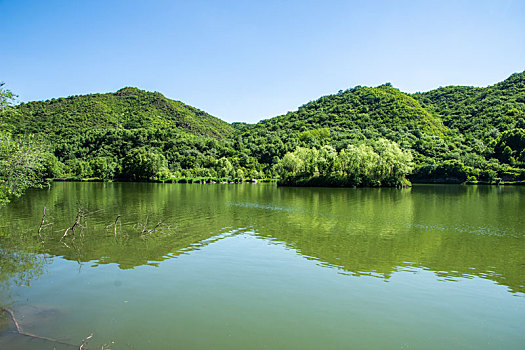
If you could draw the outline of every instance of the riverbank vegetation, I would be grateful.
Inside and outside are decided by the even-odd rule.
[[[278,163],[276,167],[280,178],[280,184],[285,185],[308,186],[400,186],[408,184],[405,177],[412,169],[412,154],[408,151],[404,151],[394,142],[385,139],[381,139],[368,144],[350,145],[338,152],[331,146],[327,145],[322,147],[318,150],[298,147],[294,152],[287,153]]]
[[[525,72],[514,74],[504,81],[485,88],[454,86],[439,88],[428,92],[412,94],[403,93],[388,83],[374,88],[359,86],[311,101],[295,111],[254,124],[238,123],[229,124],[202,111],[178,101],[172,101],[161,94],[127,87],[113,93],[76,96],[13,105],[13,94],[2,87],[1,129],[3,142],[39,140],[48,154],[38,160],[46,168],[38,170],[38,184],[41,174],[61,178],[138,181],[166,181],[178,179],[234,179],[281,178],[281,183],[369,185],[392,185],[405,176],[413,182],[453,183],[470,182],[494,183],[525,180]],[[392,176],[383,174],[385,160],[378,147],[387,143],[405,155],[411,154],[411,160],[403,163],[405,171]],[[376,164],[353,160],[361,169],[345,169],[341,159],[351,154],[357,157],[361,152],[378,155]],[[327,174],[324,156],[336,158]],[[293,164],[292,160],[309,164],[307,171]],[[310,157],[321,157],[310,164],[301,158],[306,154]],[[7,175],[4,171],[0,176],[5,193]]]
[[[38,136],[33,134],[26,134],[12,135],[8,132],[0,130],[0,205],[7,203],[10,198],[22,195],[25,190],[32,187],[40,187],[44,186],[46,178],[51,178],[58,174],[57,166],[59,162],[53,154],[50,147]],[[0,84],[0,117],[9,113],[14,113],[10,104],[14,98],[14,94],[10,91],[2,88],[4,84]]]

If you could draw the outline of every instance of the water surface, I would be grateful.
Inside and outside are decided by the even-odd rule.
[[[407,190],[377,189],[280,188],[265,184],[219,185],[112,183],[55,183],[50,190],[31,191],[0,210],[0,304],[13,310],[24,331],[78,345],[91,331],[95,335],[88,348],[137,349],[523,349],[525,342],[525,218],[525,187],[417,186]],[[17,335],[6,313],[0,317],[0,349],[67,349],[73,347]],[[87,215],[78,228],[60,240],[67,228],[74,224],[79,208]],[[38,235],[43,208],[46,207],[46,224]],[[119,214],[116,230],[113,223]]]

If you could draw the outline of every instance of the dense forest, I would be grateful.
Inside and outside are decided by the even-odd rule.
[[[391,186],[402,183],[407,176],[412,182],[479,182],[525,181],[525,72],[514,74],[504,81],[485,88],[456,86],[442,87],[428,92],[412,94],[403,93],[388,83],[374,88],[358,86],[305,104],[295,111],[254,124],[238,123],[229,124],[202,111],[178,101],[169,100],[161,94],[128,87],[113,93],[76,96],[12,105],[14,94],[0,85],[0,193],[20,194],[24,187],[14,188],[15,179],[24,179],[25,188],[45,177],[52,178],[151,181],[187,181],[191,179],[230,179],[279,178],[282,184]],[[23,165],[17,158],[25,152],[31,155]]]

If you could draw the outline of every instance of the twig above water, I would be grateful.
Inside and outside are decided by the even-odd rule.
[[[80,228],[80,235],[82,235],[82,231],[87,227],[87,216],[90,215],[103,211],[104,209],[97,210],[92,212],[86,212],[79,208],[76,216],[75,221],[71,226],[66,229],[60,240],[61,241],[69,234],[71,234],[74,241],[75,237],[75,233],[77,228]]]
[[[43,240],[41,235],[41,231],[45,222],[46,212],[46,207],[44,206],[43,210],[43,214],[42,218],[41,223],[38,230],[38,235],[41,241],[42,240]]]
[[[117,233],[117,222],[119,221],[120,217],[120,215],[117,215],[114,225],[114,235],[116,239]]]
[[[117,240],[118,229],[120,225],[120,231],[121,237],[124,233],[122,231],[121,215],[119,215],[121,214],[117,215],[115,221],[112,223],[106,226],[106,230],[113,228],[114,236],[115,240]]]
[[[81,222],[83,220],[85,221],[87,215],[83,210],[79,209],[76,216],[75,221],[72,226],[68,227],[61,238],[60,241],[67,236],[70,231],[73,238],[75,237],[75,230],[80,226],[81,230],[85,228],[84,227]]]
[[[46,223],[46,207],[44,207],[43,210],[43,214],[40,225],[38,229],[38,235],[41,241],[43,242],[44,240],[41,233],[43,228],[44,228],[47,226],[52,225],[52,223]]]

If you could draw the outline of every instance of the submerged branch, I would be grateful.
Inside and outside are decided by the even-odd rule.
[[[79,350],[83,350],[85,345],[92,339],[94,334],[92,332],[82,343],[79,348]]]
[[[9,314],[11,318],[11,319],[15,326],[18,333],[22,332],[21,328],[14,315],[13,311],[9,309],[5,308],[1,308],[1,310]]]
[[[74,347],[78,347],[76,345],[58,340],[56,339],[45,337],[37,335],[23,331],[20,325],[16,319],[14,314],[12,310],[5,308],[1,307],[0,310],[10,315],[10,317],[12,321],[15,326],[17,334],[32,338],[39,339],[47,341],[70,346]],[[82,346],[79,348],[82,349]]]

